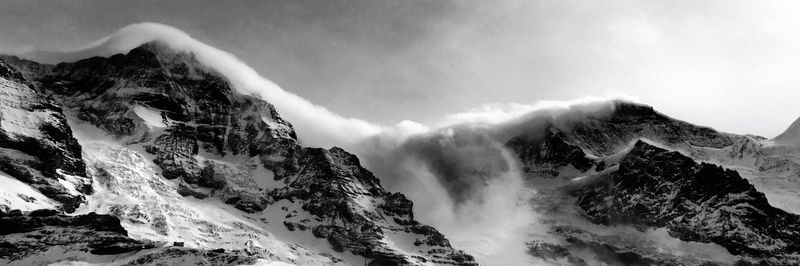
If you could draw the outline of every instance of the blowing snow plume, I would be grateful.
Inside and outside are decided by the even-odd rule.
[[[479,262],[494,265],[523,265],[531,263],[525,248],[531,233],[544,233],[550,230],[539,222],[540,218],[530,203],[536,192],[535,188],[528,187],[516,155],[504,145],[511,137],[522,136],[535,140],[542,137],[549,126],[565,128],[589,115],[595,116],[610,115],[615,109],[616,101],[604,98],[592,97],[569,102],[544,102],[534,105],[513,104],[508,108],[489,107],[449,116],[441,128],[408,136],[384,133],[375,136],[358,147],[358,151],[370,169],[376,173],[390,189],[398,190],[409,196],[415,203],[415,215],[423,222],[431,224],[443,231],[454,245],[476,255]]]
[[[72,51],[57,52],[39,51],[23,52],[20,56],[31,60],[48,63],[69,62],[96,56],[108,57],[115,54],[127,52],[148,42],[159,41],[174,49],[194,53],[201,62],[226,77],[239,93],[257,95],[276,106],[280,113],[296,127],[301,142],[307,145],[327,147],[335,145],[348,146],[358,141],[381,131],[382,127],[354,118],[346,118],[331,112],[325,108],[314,104],[293,93],[288,92],[269,80],[261,76],[253,69],[231,54],[203,43],[176,28],[156,23],[140,23],[126,26],[113,34],[86,46]]]

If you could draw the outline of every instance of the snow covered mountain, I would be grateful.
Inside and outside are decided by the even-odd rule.
[[[415,221],[409,200],[401,194],[386,191],[374,175],[362,167],[357,157],[339,148],[326,149],[301,147],[291,124],[281,118],[273,106],[260,98],[236,92],[222,75],[198,61],[193,53],[176,50],[160,42],[149,42],[124,54],[90,58],[71,63],[47,65],[8,56],[2,58],[2,148],[3,182],[14,185],[3,189],[2,242],[11,247],[1,254],[5,263],[24,265],[78,260],[92,263],[138,265],[162,262],[226,264],[283,263],[302,265],[382,265],[475,264],[473,257],[451,247],[447,239],[434,228]],[[95,228],[96,219],[110,227]],[[181,242],[183,247],[168,247],[175,242]]]
[[[779,142],[756,136],[728,134],[670,118],[644,105],[614,101],[611,114],[593,115],[565,123],[552,123],[540,128],[543,132],[527,132],[508,141],[507,145],[516,152],[529,176],[530,183],[542,192],[540,201],[557,201],[564,209],[546,211],[554,240],[530,242],[531,253],[552,263],[565,262],[569,264],[592,263],[577,255],[583,250],[593,250],[595,259],[609,264],[672,265],[755,263],[784,265],[798,263],[800,256],[797,240],[800,230],[797,226],[800,212],[797,192],[800,188],[797,149]],[[663,243],[679,243],[679,256]],[[714,246],[686,247],[692,243],[707,243]],[[624,239],[604,232],[625,233]],[[654,234],[660,243],[649,243]]]
[[[364,265],[495,265],[517,260],[493,261],[509,254],[526,256],[521,260],[535,265],[791,265],[800,263],[800,141],[800,119],[776,139],[727,133],[667,117],[647,105],[622,101],[603,102],[604,109],[574,108],[559,112],[534,114],[488,127],[469,125],[416,135],[397,154],[425,153],[412,159],[442,175],[418,184],[443,185],[436,199],[451,199],[455,208],[485,204],[510,204],[510,212],[531,209],[519,231],[495,230],[485,223],[470,224],[468,228],[516,238],[511,243],[499,237],[474,239],[489,252],[461,251],[464,236],[451,243],[460,228],[434,227],[435,219],[414,216],[413,194],[392,192],[381,184],[398,177],[375,176],[357,156],[337,147],[326,149],[305,146],[293,123],[308,123],[314,119],[290,122],[278,107],[302,103],[275,92],[263,94],[238,87],[243,79],[228,65],[211,65],[203,45],[182,46],[156,39],[120,52],[85,58],[91,52],[115,50],[101,47],[74,54],[83,59],[52,65],[9,56],[0,56],[0,264],[31,265],[83,263],[109,265]],[[461,216],[517,226],[519,221],[503,222],[478,207]],[[340,125],[365,126],[351,120],[333,127],[335,137],[353,133]],[[385,154],[376,154],[390,159],[372,167],[408,163]],[[299,114],[301,109],[289,110],[296,118],[330,113]],[[517,194],[499,200],[491,201],[493,193]],[[362,133],[377,130],[368,124]],[[422,206],[439,206],[422,201]]]

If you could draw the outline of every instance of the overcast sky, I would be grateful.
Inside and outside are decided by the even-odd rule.
[[[534,103],[541,100],[568,100],[589,95],[629,95],[671,116],[733,133],[751,133],[772,137],[780,133],[800,115],[800,6],[800,2],[758,1],[394,1],[195,1],[3,1],[0,10],[0,50],[12,52],[33,48],[63,50],[88,44],[132,23],[150,21],[172,25],[206,43],[232,53],[284,88],[342,115],[388,125],[406,119],[434,126],[447,115],[491,103]]]

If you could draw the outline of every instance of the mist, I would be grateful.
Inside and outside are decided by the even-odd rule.
[[[550,228],[541,222],[542,214],[536,212],[530,200],[539,192],[528,184],[515,153],[504,145],[512,137],[521,136],[535,140],[542,138],[550,126],[565,128],[587,116],[599,117],[612,114],[619,98],[587,97],[570,101],[548,101],[530,105],[512,104],[505,106],[493,105],[454,114],[443,119],[440,127],[424,132],[403,136],[395,134],[378,134],[356,146],[354,150],[361,157],[368,169],[375,172],[389,189],[404,192],[414,203],[415,217],[422,222],[432,225],[440,230],[450,239],[454,246],[476,255],[479,262],[495,265],[519,265],[530,264],[532,259],[526,252],[525,243],[530,240],[530,234],[546,235]]]

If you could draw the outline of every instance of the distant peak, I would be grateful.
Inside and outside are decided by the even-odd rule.
[[[779,144],[791,146],[800,146],[800,117],[790,125],[788,129],[778,136],[773,140]]]

